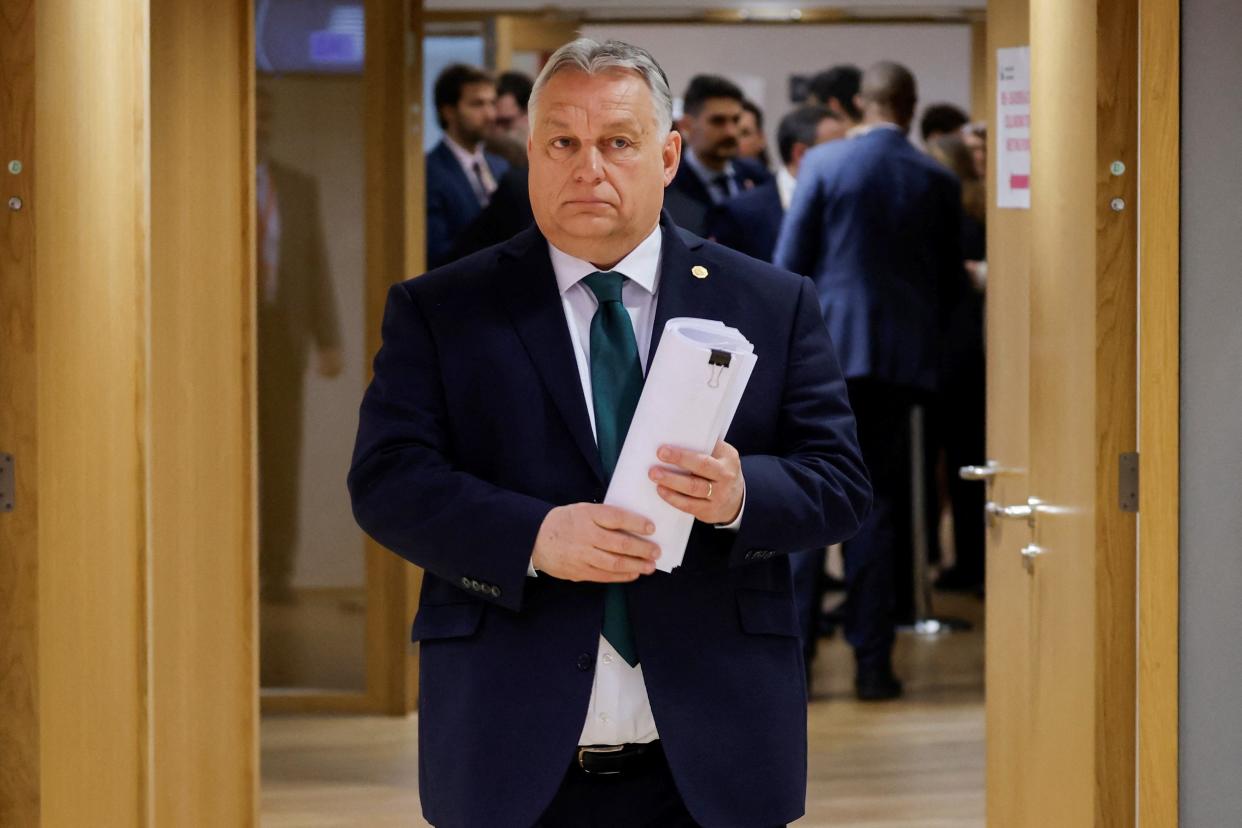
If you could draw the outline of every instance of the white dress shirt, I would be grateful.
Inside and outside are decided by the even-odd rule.
[[[791,174],[786,166],[782,165],[777,169],[776,180],[779,200],[783,209],[788,212],[796,186],[796,180],[793,174]]]
[[[579,741],[580,745],[646,743],[658,738],[642,673],[642,664],[631,667],[601,635],[599,643],[593,686],[586,719]],[[569,255],[549,244],[550,255],[562,301],[593,433],[595,425],[590,367],[590,326],[598,304],[594,294],[581,280],[599,269],[590,263]],[[662,232],[658,225],[637,247],[611,270],[627,277],[622,286],[622,301],[632,322],[640,360],[645,374],[654,321],[662,252]]]
[[[579,745],[612,745],[650,742],[659,739],[644,682],[641,662],[632,668],[601,634],[591,695],[586,718],[579,740]],[[549,244],[550,256],[560,294],[593,434],[595,430],[590,362],[590,326],[598,305],[595,295],[581,280],[599,269],[589,262],[574,257]],[[630,317],[642,368],[645,374],[655,318],[661,267],[662,231],[658,224],[643,241],[611,270],[626,277],[622,287],[622,302]],[[720,526],[722,530],[736,531],[740,526],[745,505],[744,495],[742,509],[732,523]],[[538,576],[532,564],[528,573],[532,577]]]

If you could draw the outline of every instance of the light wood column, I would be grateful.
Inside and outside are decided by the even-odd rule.
[[[257,821],[257,649],[255,460],[253,162],[252,92],[253,82],[252,10],[249,0],[202,3],[191,0],[151,0],[151,231],[150,408],[151,642],[154,826],[245,826]]]
[[[1179,816],[1179,639],[1180,389],[1180,0],[1140,0],[1141,170],[1139,349],[1139,449],[1142,465],[1140,496],[1139,551],[1138,815],[1141,826],[1176,827]]]
[[[970,119],[976,122],[985,122],[989,120],[993,104],[989,96],[990,87],[989,83],[990,51],[988,45],[988,26],[985,20],[975,20],[970,23],[971,57],[971,104]]]
[[[141,826],[150,824],[151,690],[148,658],[151,537],[149,531],[150,442],[148,424],[149,182],[148,18],[146,1],[39,2],[35,21],[36,133],[34,175],[36,286],[35,340],[38,356],[38,639],[42,825]]]

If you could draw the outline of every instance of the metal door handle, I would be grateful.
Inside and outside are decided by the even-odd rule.
[[[1025,520],[1030,528],[1035,528],[1035,520],[1040,508],[1040,502],[1034,497],[1028,499],[1028,503],[1021,505],[1005,506],[989,501],[985,504],[985,511],[990,524],[997,519],[1008,519]]]
[[[995,478],[999,471],[999,465],[996,461],[990,460],[983,466],[966,466],[959,468],[959,475],[961,479],[969,481],[990,481]]]

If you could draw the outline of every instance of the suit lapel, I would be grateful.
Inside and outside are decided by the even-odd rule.
[[[709,269],[708,278],[700,279],[693,276],[692,269],[695,265],[705,265],[705,260],[701,261],[695,257],[695,252],[703,246],[703,240],[693,236],[684,237],[665,212],[660,219],[663,232],[661,272],[656,305],[656,310],[647,363],[649,370],[655,355],[667,320],[683,316],[694,316],[702,318],[721,318],[709,316],[719,312],[711,282]]]
[[[563,307],[545,240],[536,227],[532,227],[516,237],[501,250],[502,267],[494,275],[507,311],[521,340],[580,451],[601,483],[605,480],[588,413]]]

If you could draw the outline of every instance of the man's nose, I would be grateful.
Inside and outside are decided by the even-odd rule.
[[[602,179],[603,172],[602,155],[597,147],[588,144],[578,155],[575,173],[576,180],[593,183]]]

